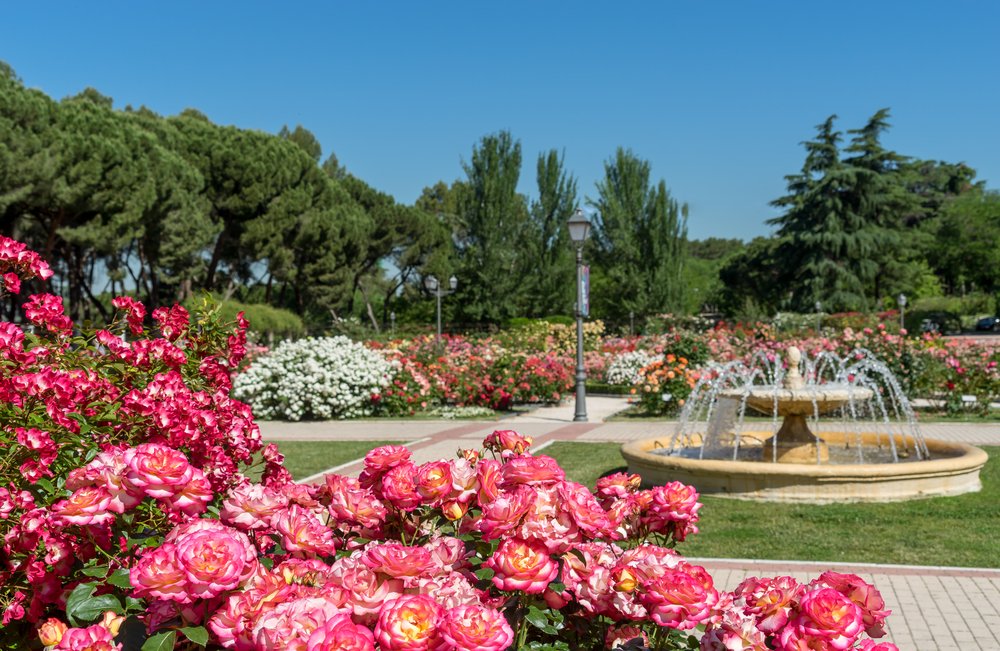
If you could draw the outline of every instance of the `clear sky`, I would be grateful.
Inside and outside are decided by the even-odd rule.
[[[804,156],[801,144],[827,116],[837,113],[841,130],[860,127],[879,107],[891,107],[893,127],[882,142],[903,155],[970,164],[991,189],[1000,187],[1000,5],[992,1],[856,0],[832,2],[746,0],[726,2],[675,0],[651,2],[515,1],[173,2],[7,2],[0,18],[0,55],[28,85],[59,99],[91,86],[114,98],[116,107],[145,105],[166,116],[193,106],[217,123],[274,132],[301,123],[356,176],[409,204],[426,186],[463,177],[461,164],[482,136],[505,128],[521,141],[525,161],[520,190],[535,197],[534,160],[543,150],[560,149],[584,196],[593,196],[605,162],[622,145],[651,162],[654,179],[664,178],[676,199],[690,203],[689,235],[748,238],[770,232],[765,220],[776,214],[767,203],[785,192],[784,175],[798,171]]]

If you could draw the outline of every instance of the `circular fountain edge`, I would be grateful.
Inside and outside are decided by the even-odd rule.
[[[832,465],[754,462],[688,458],[651,453],[653,448],[670,446],[670,436],[640,440],[624,444],[620,452],[628,463],[628,472],[640,474],[644,486],[662,485],[673,480],[692,485],[702,494],[756,501],[812,503],[857,502],[890,502],[975,492],[981,489],[979,474],[988,457],[983,450],[966,444],[929,439],[926,443],[932,459],[895,464],[850,464]],[[843,443],[849,435],[824,431],[823,438],[830,444]],[[875,441],[876,434],[864,434],[865,443]],[[897,437],[897,445],[905,442]]]

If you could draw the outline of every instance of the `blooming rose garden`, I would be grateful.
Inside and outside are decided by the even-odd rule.
[[[104,329],[81,331],[65,316],[59,296],[36,293],[22,305],[27,326],[0,322],[0,379],[3,449],[0,495],[2,647],[105,651],[116,649],[332,649],[385,651],[543,649],[847,650],[888,651],[897,647],[880,641],[888,612],[877,589],[854,575],[825,572],[804,585],[788,577],[748,579],[732,592],[720,591],[704,568],[687,561],[674,547],[698,531],[700,502],[694,489],[675,482],[642,491],[637,476],[615,473],[592,488],[570,481],[553,458],[531,454],[531,440],[509,430],[497,430],[477,450],[462,450],[455,458],[416,465],[404,447],[383,446],[368,453],[360,476],[327,475],[320,484],[293,483],[275,446],[263,444],[250,406],[231,397],[232,375],[245,353],[247,322],[225,323],[209,308],[191,313],[179,306],[152,310],[148,329],[145,306],[125,296],[114,299],[118,317]],[[18,242],[1,238],[0,257],[5,289],[17,295],[22,281],[44,280],[52,274],[45,262]],[[525,358],[520,368],[526,379],[497,390],[534,392],[530,377],[559,376],[543,357]],[[667,351],[655,370],[668,382],[677,379],[680,357]],[[457,374],[488,354],[470,345]],[[376,403],[393,398],[385,389],[398,378],[387,371]],[[250,469],[261,471],[259,483],[247,478]]]

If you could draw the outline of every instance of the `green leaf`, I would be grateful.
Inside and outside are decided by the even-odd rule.
[[[176,641],[176,631],[168,631],[155,634],[148,638],[142,646],[140,651],[173,651]]]
[[[117,613],[123,613],[124,609],[121,602],[116,596],[109,594],[102,595],[95,597],[96,583],[84,583],[77,586],[71,593],[67,599],[66,610],[67,617],[73,626],[79,626],[80,624],[94,621],[106,611],[111,610]]]
[[[51,493],[55,492],[56,488],[49,479],[42,477],[37,480],[36,484],[42,487],[46,492]]]
[[[534,605],[528,607],[528,611],[525,616],[526,620],[535,627],[544,630],[549,625],[548,618],[545,612],[544,612]]]
[[[117,587],[125,589],[131,589],[132,585],[130,581],[130,575],[129,570],[122,568],[112,573],[107,579],[107,582]]]
[[[201,625],[196,627],[183,627],[179,629],[187,639],[201,646],[207,646],[209,635],[207,629]]]
[[[489,568],[483,567],[473,573],[480,579],[487,580],[485,579],[490,579],[496,574],[493,570]]]
[[[103,578],[107,576],[109,569],[105,564],[104,566],[94,566],[82,568],[80,572],[86,576],[97,578]]]

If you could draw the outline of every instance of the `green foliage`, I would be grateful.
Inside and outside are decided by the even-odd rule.
[[[619,148],[614,157],[606,162],[604,178],[597,183],[598,199],[590,203],[598,212],[594,219],[592,240],[595,262],[600,268],[592,277],[594,313],[608,319],[626,321],[630,314],[645,315],[683,310],[682,272],[686,258],[686,236],[687,206],[678,204],[671,196],[662,180],[654,186],[651,181],[649,163],[639,158],[629,150]]]
[[[569,238],[567,223],[577,207],[576,180],[565,171],[562,157],[553,149],[545,154],[539,155],[537,163],[537,181],[539,198],[532,203],[527,226],[528,234],[522,255],[532,262],[531,267],[523,278],[525,285],[526,313],[532,315],[544,315],[555,311],[572,312],[575,301],[575,265],[572,245]]]
[[[468,179],[459,187],[457,204],[460,227],[457,235],[460,285],[457,294],[460,318],[468,321],[498,323],[516,315],[526,288],[522,279],[530,267],[529,262],[519,251],[529,232],[526,199],[516,191],[521,165],[521,145],[507,131],[483,137],[473,150],[471,160],[463,165]]]

